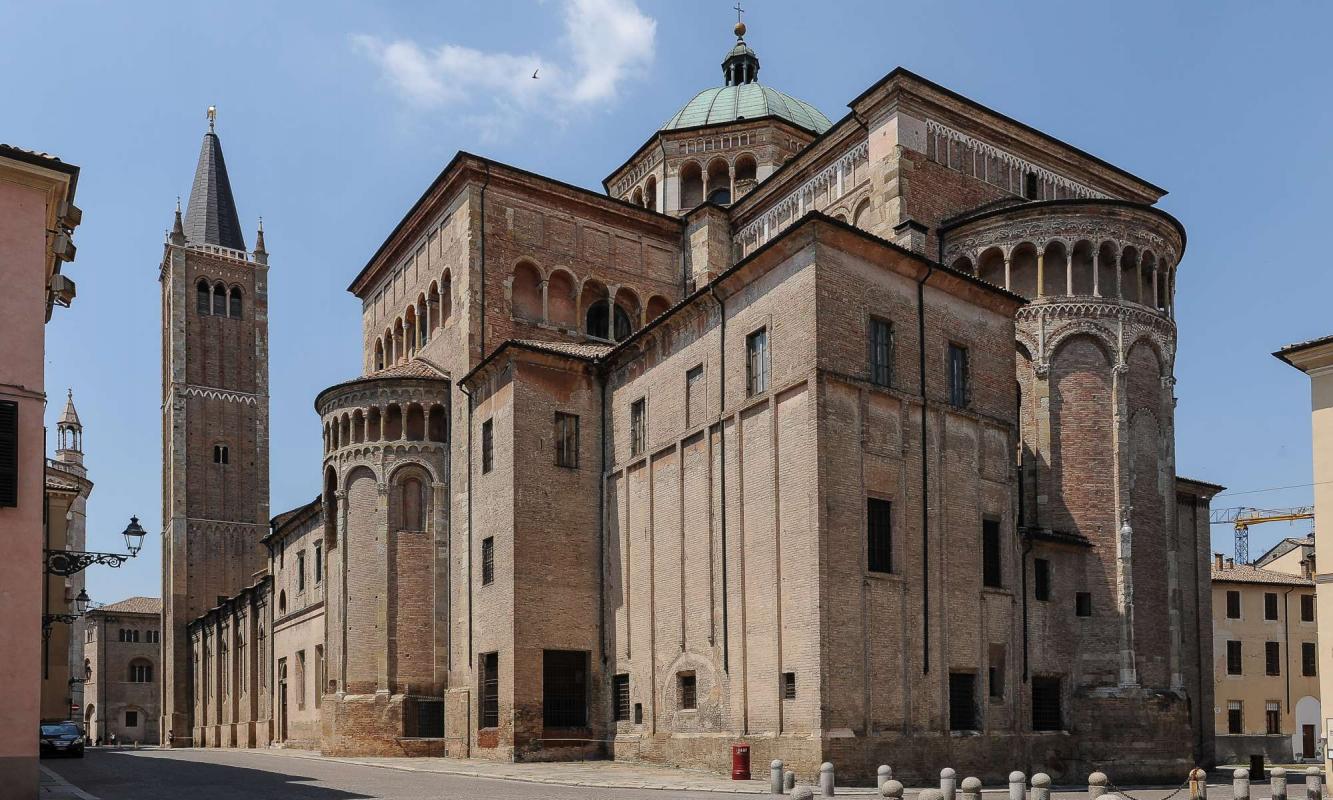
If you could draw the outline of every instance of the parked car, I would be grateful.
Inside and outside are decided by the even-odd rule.
[[[84,732],[79,724],[72,722],[61,722],[59,723],[42,723],[40,727],[40,755],[44,757],[50,755],[67,755],[80,758],[84,756],[85,739]]]

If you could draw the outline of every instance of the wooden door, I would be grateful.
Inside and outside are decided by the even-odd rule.
[[[1303,756],[1306,758],[1314,758],[1316,755],[1315,749],[1316,733],[1316,726],[1307,724],[1303,726]]]

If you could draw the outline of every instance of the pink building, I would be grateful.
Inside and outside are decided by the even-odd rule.
[[[4,714],[0,716],[0,783],[14,800],[35,800],[38,790],[38,731],[43,570],[44,416],[44,327],[55,305],[68,306],[75,295],[73,282],[60,274],[62,263],[75,257],[71,233],[81,217],[73,202],[79,169],[52,156],[0,144],[0,287],[0,406],[0,529],[6,556],[0,562],[0,684],[12,689]]]

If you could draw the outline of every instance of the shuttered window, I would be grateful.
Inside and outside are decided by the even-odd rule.
[[[18,404],[11,401],[0,401],[0,507],[17,507],[18,465]]]
[[[1227,674],[1232,675],[1242,675],[1242,642],[1235,640],[1230,640],[1226,642],[1227,648]]]
[[[1276,676],[1281,674],[1280,643],[1275,641],[1265,642],[1265,662],[1266,674],[1270,676]]]

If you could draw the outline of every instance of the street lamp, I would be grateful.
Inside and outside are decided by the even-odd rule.
[[[62,576],[71,576],[95,564],[119,567],[131,558],[136,557],[141,548],[145,532],[138,522],[137,516],[132,516],[129,524],[123,533],[129,554],[60,550],[44,550],[46,574]]]
[[[78,615],[85,614],[90,603],[90,599],[85,589],[81,589],[80,593],[75,599],[75,608]]]

